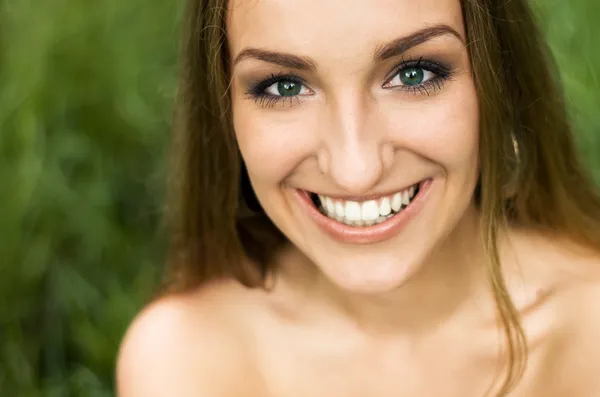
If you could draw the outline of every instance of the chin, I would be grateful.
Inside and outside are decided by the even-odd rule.
[[[309,216],[303,219],[312,219],[313,223],[307,222],[300,227],[304,229],[317,226],[313,232],[303,232],[301,238],[291,236],[299,250],[306,255],[323,276],[340,289],[346,292],[360,294],[385,294],[401,288],[410,282],[427,264],[428,260],[439,247],[446,237],[445,229],[452,229],[456,220],[451,217],[441,215],[440,212],[456,216],[456,212],[446,211],[445,205],[440,208],[439,204],[444,202],[441,197],[442,189],[437,189],[436,183],[425,182],[424,186],[410,203],[391,219],[391,227],[380,234],[378,228],[388,226],[384,223],[370,227],[376,230],[373,234],[366,232],[363,239],[353,235],[347,236],[342,233],[332,233]],[[368,230],[369,226],[363,226],[361,231]]]
[[[385,294],[401,288],[422,268],[422,262],[415,257],[406,258],[399,258],[399,254],[387,253],[365,253],[361,255],[349,255],[345,257],[335,256],[324,253],[314,262],[326,278],[340,289],[350,293],[361,294]]]
[[[408,200],[397,211],[393,209],[387,218],[373,224],[347,225],[335,220],[335,215],[324,206],[319,207],[318,202],[310,194],[298,189],[290,189],[289,196],[292,206],[281,205],[265,206],[269,208],[291,208],[292,217],[283,212],[270,214],[276,223],[296,248],[330,283],[347,292],[361,294],[384,294],[401,288],[411,282],[425,267],[430,266],[434,258],[450,253],[455,242],[452,236],[464,237],[464,231],[460,226],[474,208],[470,189],[448,188],[443,178],[427,178],[409,186]]]

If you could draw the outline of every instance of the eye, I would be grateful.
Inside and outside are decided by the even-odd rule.
[[[404,86],[408,88],[413,87],[417,87],[427,83],[431,81],[437,77],[435,73],[426,69],[422,67],[406,67],[399,70],[397,74],[390,80],[385,84],[385,87],[388,88],[400,86]]]
[[[406,60],[400,63],[389,76],[390,76],[383,86],[386,89],[395,89],[407,92],[413,94],[421,94],[429,96],[437,91],[442,89],[445,82],[451,79],[454,70],[449,65],[436,61],[428,60],[421,58],[417,60]]]
[[[283,97],[292,97],[300,95],[309,95],[310,91],[302,84],[296,81],[290,80],[282,79],[272,84],[264,89],[265,93],[272,96]]]
[[[251,85],[247,92],[247,97],[251,99],[263,107],[270,108],[280,104],[288,104],[291,106],[298,103],[302,97],[307,97],[315,94],[305,83],[303,79],[294,75],[288,74],[282,75],[271,75],[271,77]]]

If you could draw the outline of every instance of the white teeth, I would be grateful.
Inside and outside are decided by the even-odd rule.
[[[340,201],[336,201],[335,206],[335,213],[337,217],[345,218],[345,213],[344,206]]]
[[[391,206],[390,200],[387,196],[381,200],[381,202],[379,206],[379,214],[382,216],[386,216],[390,214],[392,209]]]
[[[407,206],[410,202],[409,193],[408,195],[408,190],[405,190],[403,193],[403,200],[402,200],[404,205]]]
[[[346,220],[352,221],[356,221],[361,220],[361,206],[358,202],[352,201],[347,201],[345,207],[345,216]]]
[[[328,214],[335,215],[335,205],[333,201],[333,200],[328,197],[326,197],[325,206],[326,204],[326,210]]]
[[[400,193],[395,193],[392,199],[391,206],[391,208],[396,212],[398,212],[400,210],[402,203],[402,194]]]
[[[317,195],[321,206],[320,210],[329,217],[347,225],[354,226],[368,226],[384,222],[392,217],[408,205],[415,196],[416,192],[416,186],[413,186],[401,192],[376,200],[369,200],[361,203],[354,201],[335,200],[327,196]]]
[[[364,202],[361,207],[361,219],[364,221],[372,221],[376,220],[379,216],[379,208],[376,201],[374,200],[370,200],[365,202]]]

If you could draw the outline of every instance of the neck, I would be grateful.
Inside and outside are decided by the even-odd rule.
[[[327,312],[327,316],[348,321],[360,330],[378,335],[387,334],[409,333],[416,336],[436,329],[438,325],[451,319],[462,313],[473,296],[481,293],[482,288],[487,286],[484,267],[485,255],[480,230],[478,214],[474,209],[464,217],[456,228],[438,247],[421,266],[418,272],[414,274],[402,285],[389,293],[374,295],[357,294],[342,290],[328,280],[312,263],[295,249],[288,250],[285,262],[291,265],[283,267],[281,277],[296,290],[301,292],[303,299],[310,299],[310,307],[319,307]]]

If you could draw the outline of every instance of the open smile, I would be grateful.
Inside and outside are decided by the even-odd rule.
[[[372,243],[386,239],[397,233],[419,210],[433,181],[430,179],[426,179],[392,194],[376,197],[350,199],[338,197],[332,197],[302,190],[297,190],[298,195],[313,220],[332,237],[345,242],[354,243]]]
[[[350,226],[361,227],[374,225],[382,223],[396,215],[409,206],[412,201],[419,192],[421,183],[418,183],[408,188],[390,195],[363,201],[356,201],[340,199],[311,193],[311,199],[320,212],[332,219]]]

